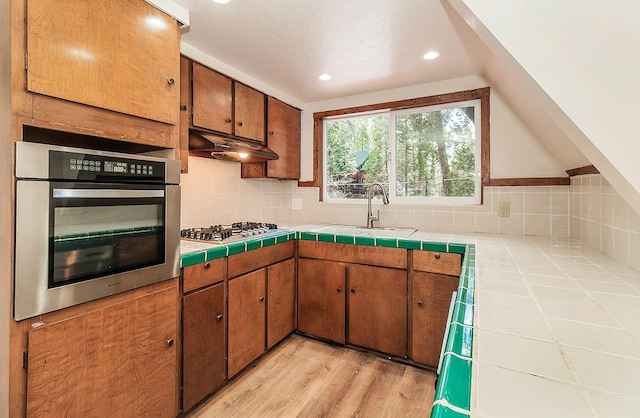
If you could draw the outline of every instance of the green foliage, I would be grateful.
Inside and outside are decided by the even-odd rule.
[[[394,116],[396,149],[396,196],[473,196],[475,185],[475,127],[469,116],[473,117],[473,107],[400,114]],[[388,188],[389,178],[389,133],[390,125],[389,114],[328,121],[327,128],[328,157],[326,161],[329,197],[364,198],[364,186],[374,182],[381,182]],[[370,155],[361,168],[356,165],[356,152],[368,149]],[[365,175],[357,176],[358,169]]]
[[[376,115],[371,116],[337,120],[327,122],[326,126],[327,132],[327,181],[329,197],[363,197],[365,186],[376,181],[388,185],[388,165],[389,155],[388,132],[388,115]],[[365,162],[359,168],[356,163],[356,153],[365,150],[369,151],[369,155]],[[363,176],[362,181],[358,179],[358,172]]]

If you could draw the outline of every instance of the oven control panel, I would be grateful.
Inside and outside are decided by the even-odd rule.
[[[52,179],[95,181],[130,181],[163,182],[165,170],[164,162],[133,159],[78,153],[55,151],[49,151],[49,174]]]

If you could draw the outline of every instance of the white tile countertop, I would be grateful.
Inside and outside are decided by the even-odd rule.
[[[477,417],[490,418],[513,417],[584,417],[619,418],[640,416],[640,274],[601,254],[568,239],[477,235],[449,237],[450,242],[463,241],[476,244],[476,301],[474,340],[474,366],[472,384],[472,409]]]

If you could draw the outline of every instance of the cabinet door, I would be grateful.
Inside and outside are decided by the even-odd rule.
[[[27,416],[136,416],[175,417],[177,413],[176,406],[176,386],[177,364],[175,339],[177,331],[177,288],[170,288],[122,303],[30,330],[29,339],[27,388]]]
[[[446,324],[451,296],[458,286],[459,278],[454,276],[448,276],[430,273],[415,272],[413,280],[413,311],[412,360],[417,363],[423,364],[430,367],[437,367]]]
[[[300,179],[300,152],[301,130],[301,112],[298,110],[272,97],[268,97],[268,103],[267,144],[270,149],[279,155],[280,159],[276,160],[267,161],[267,177],[287,179]]]
[[[265,143],[265,94],[235,81],[235,128],[235,135]]]
[[[346,268],[344,264],[330,261],[310,259],[298,259],[298,330],[303,333],[339,343],[344,344],[345,340],[345,288]]]
[[[127,114],[173,124],[178,123],[180,31],[174,19],[143,1],[118,0],[98,2],[84,0],[65,3],[63,8],[57,0],[28,0],[27,5],[27,53],[28,57],[27,86],[29,91]]]
[[[231,378],[258,357],[265,351],[265,316],[266,312],[265,299],[266,269],[262,269],[233,279],[228,282],[229,299],[228,304],[228,376]]]
[[[288,335],[295,329],[295,263],[293,258],[279,263],[272,265],[267,268],[267,287],[268,291],[267,306],[267,349],[271,348]]]
[[[407,353],[407,274],[406,270],[401,270],[359,265],[350,265],[348,275],[349,291],[347,304],[348,318],[347,342],[359,346],[400,357],[405,357]]]
[[[225,359],[226,355],[224,305],[224,287],[222,283],[184,296],[183,304],[183,411],[189,410],[197,403],[222,385],[225,379]]]
[[[232,80],[225,76],[199,64],[194,62],[193,65],[193,125],[195,126],[231,134],[233,129],[232,120],[233,103],[232,94]]]

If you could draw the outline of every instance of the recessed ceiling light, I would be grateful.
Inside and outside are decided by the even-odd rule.
[[[326,74],[326,73],[318,76],[319,79],[325,81],[329,80],[333,77],[329,74]]]
[[[216,3],[221,4],[225,4],[229,3],[230,0],[212,0]]]
[[[433,60],[439,57],[440,55],[441,54],[437,51],[428,51],[428,52],[424,54],[422,58],[426,60]]]

